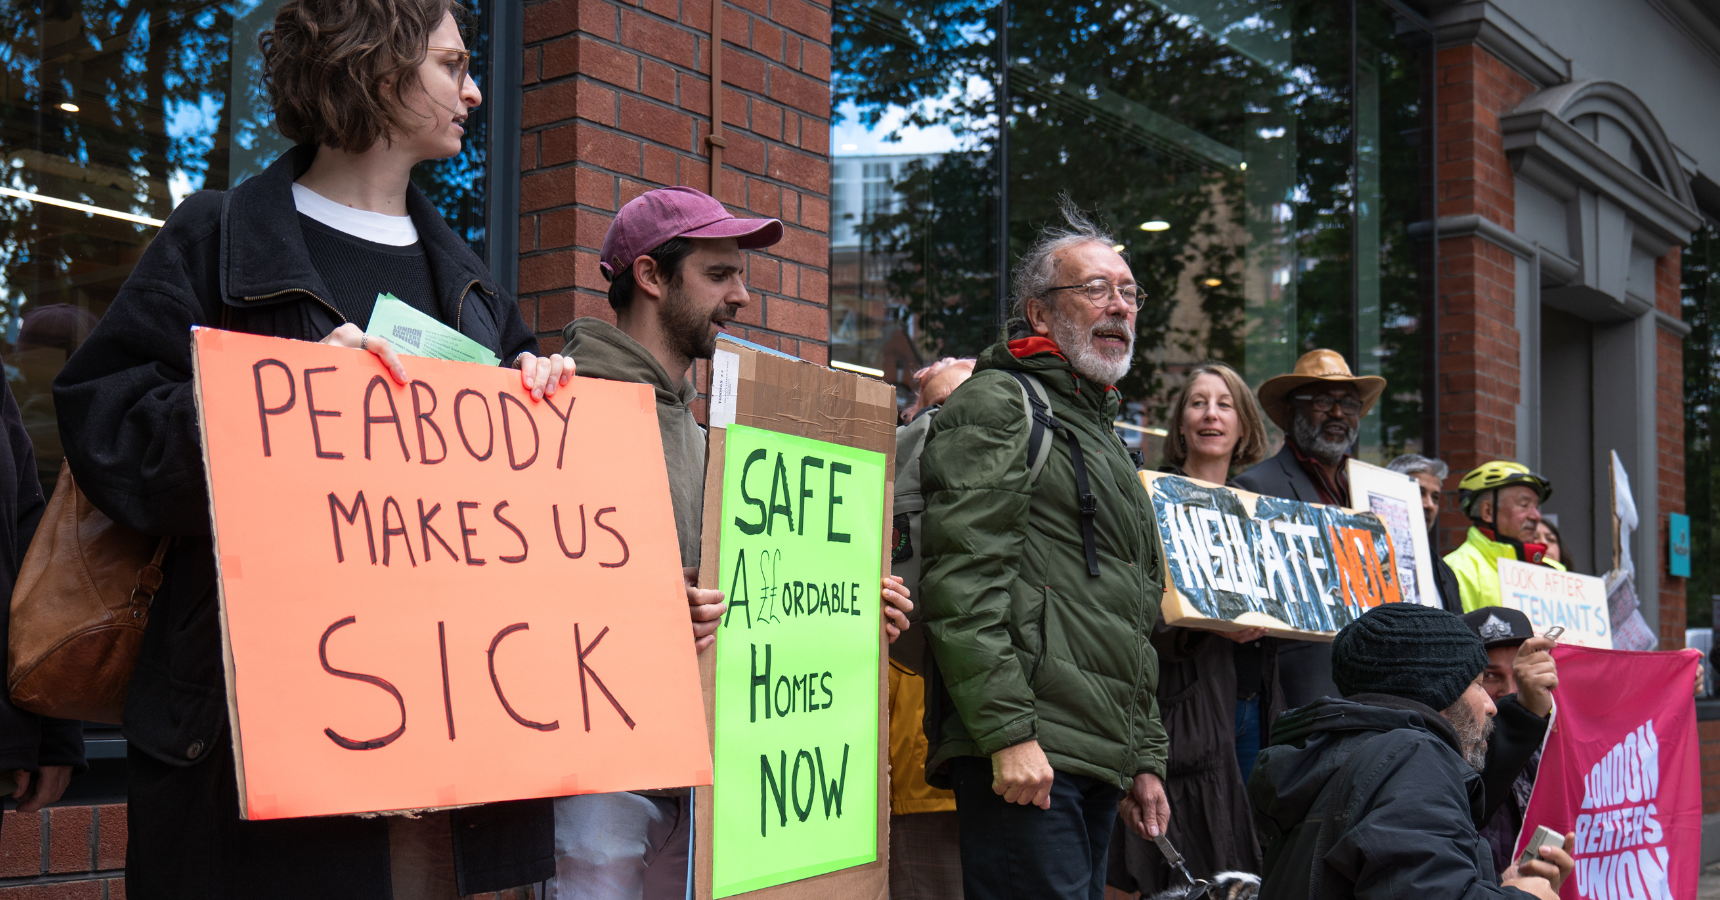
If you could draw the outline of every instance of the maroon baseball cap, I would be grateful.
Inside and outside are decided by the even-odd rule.
[[[638,258],[674,238],[737,239],[740,249],[747,250],[767,247],[781,241],[784,228],[778,219],[742,219],[734,216],[715,198],[690,187],[675,186],[650,191],[626,203],[610,224],[601,247],[600,268],[606,279],[612,280],[627,269]]]

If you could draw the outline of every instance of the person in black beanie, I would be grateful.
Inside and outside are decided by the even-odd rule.
[[[1488,740],[1497,709],[1479,681],[1488,661],[1482,642],[1455,614],[1429,607],[1395,602],[1377,607],[1346,626],[1332,642],[1333,679],[1344,698],[1326,698],[1282,716],[1274,728],[1271,745],[1262,751],[1248,787],[1258,829],[1266,846],[1261,898],[1521,897],[1519,891],[1552,900],[1572,868],[1573,833],[1562,848],[1543,847],[1540,858],[1496,877],[1490,850],[1477,831]]]

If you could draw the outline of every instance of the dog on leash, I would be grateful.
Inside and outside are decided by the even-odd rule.
[[[1204,900],[1255,900],[1262,884],[1259,876],[1242,872],[1229,871],[1216,874],[1210,880]],[[1186,900],[1192,890],[1191,886],[1184,885],[1174,887],[1153,895],[1146,900]]]

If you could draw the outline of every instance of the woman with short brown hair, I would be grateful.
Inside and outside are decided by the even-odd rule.
[[[364,334],[378,295],[388,293],[475,341],[518,369],[523,386],[538,400],[565,385],[573,366],[557,354],[543,358],[515,303],[409,179],[414,165],[459,154],[468,111],[480,103],[452,0],[288,0],[262,38],[266,81],[279,128],[299,144],[260,174],[224,193],[202,190],[171,213],[102,320],[55,381],[54,393],[68,461],[84,493],[110,518],[149,534],[176,536],[129,688],[123,726],[128,743],[127,895],[133,898],[446,898],[538,882],[552,873],[552,810],[548,799],[485,805],[409,818],[348,816],[246,822],[238,817],[233,741],[229,729],[208,502],[191,379],[189,330],[200,325],[367,350],[402,385],[410,367],[383,338]]]

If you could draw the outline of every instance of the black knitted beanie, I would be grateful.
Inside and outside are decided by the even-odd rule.
[[[1455,703],[1489,662],[1482,640],[1457,616],[1441,609],[1409,603],[1391,603],[1378,606],[1344,627],[1333,641],[1332,664],[1334,682],[1345,697],[1360,693],[1382,693],[1417,701],[1441,712]]]

